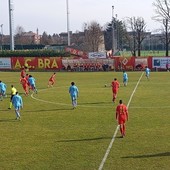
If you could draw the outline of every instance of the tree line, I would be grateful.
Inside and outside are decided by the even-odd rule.
[[[113,17],[111,21],[106,24],[105,26],[101,26],[97,21],[92,21],[89,23],[83,23],[83,32],[77,31],[71,34],[71,45],[74,47],[86,52],[95,52],[103,50],[107,51],[111,50],[114,55],[118,50],[123,50],[124,48],[128,48],[133,56],[141,56],[142,44],[149,33],[146,31],[147,25],[143,17],[137,17],[133,16],[135,17],[130,17],[125,19],[124,21],[117,19],[117,17]],[[159,32],[161,32],[160,41],[164,44],[166,51],[166,56],[168,56],[169,47],[170,39],[170,0],[154,0],[153,5],[155,12],[154,20],[162,24],[162,28],[159,29]],[[53,44],[59,45],[64,44],[62,45],[67,45],[67,34],[63,38],[61,34],[57,34],[49,35],[44,31],[40,39],[40,44],[44,46],[47,45],[55,45]],[[23,38],[23,34],[26,32],[22,26],[18,26],[16,30],[15,39],[15,45],[35,44],[29,39]],[[104,48],[101,47],[102,43],[104,46]]]

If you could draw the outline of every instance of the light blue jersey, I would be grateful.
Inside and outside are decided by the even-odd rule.
[[[18,95],[18,93],[17,91],[16,95],[13,96],[12,101],[13,107],[14,105],[16,115],[16,119],[22,120],[20,118],[20,109],[23,108],[23,104],[22,97]]]
[[[7,87],[5,83],[1,82],[0,85],[0,93],[3,95],[7,94],[6,93],[6,89]]]
[[[35,87],[35,79],[33,77],[29,77],[28,81],[31,86],[34,85]]]
[[[35,82],[35,78],[33,78],[32,76],[28,78],[28,81],[33,91],[37,93],[36,85]]]
[[[19,110],[22,106],[23,108],[23,104],[22,97],[17,94],[18,95],[14,95],[12,99],[12,103],[16,110]]]
[[[148,80],[149,80],[150,73],[150,69],[147,67],[146,66],[145,73]]]
[[[150,69],[148,68],[145,69],[146,76],[149,76],[150,72]]]
[[[123,75],[123,81],[127,81],[128,80],[128,76],[126,72],[124,72]]]
[[[123,75],[123,82],[124,86],[127,86],[128,80],[128,76],[126,72],[124,70]]]
[[[72,101],[77,99],[79,91],[77,87],[74,85],[72,86],[70,86],[69,91],[70,95],[72,99]]]

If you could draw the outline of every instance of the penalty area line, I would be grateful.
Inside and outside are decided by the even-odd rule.
[[[115,140],[115,138],[117,134],[119,127],[119,125],[117,125],[116,129],[113,136],[111,141],[108,147],[104,156],[98,169],[98,170],[102,170],[105,163],[109,154],[113,144]],[[135,93],[138,86],[141,80],[144,73],[145,72],[143,72],[140,77],[132,93],[128,102],[127,106],[128,108],[130,104],[134,94]]]

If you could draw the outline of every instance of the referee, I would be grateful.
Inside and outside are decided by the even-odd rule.
[[[16,95],[17,90],[12,84],[11,87],[11,94],[9,108],[7,109],[11,109],[12,107],[12,99],[14,95]]]

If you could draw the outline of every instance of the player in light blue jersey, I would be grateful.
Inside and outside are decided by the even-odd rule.
[[[127,86],[128,79],[128,75],[127,75],[126,71],[123,71],[123,82],[124,86]]]
[[[31,76],[33,75],[29,75],[28,81],[30,85],[32,90],[36,93],[37,93],[36,85],[35,82],[35,78]]]
[[[73,109],[75,109],[77,105],[77,100],[79,92],[78,88],[77,87],[74,82],[71,82],[71,86],[69,88],[69,92],[71,97]]]
[[[146,76],[149,81],[150,72],[150,69],[146,66],[145,71]]]
[[[7,87],[5,83],[3,83],[0,79],[0,100],[2,101],[4,96],[5,98],[6,96],[6,89]]]
[[[20,113],[20,109],[23,108],[23,102],[22,97],[17,93],[19,92],[16,92],[16,96],[15,94],[12,99],[12,103],[15,109],[16,116],[16,120],[19,119],[20,121],[21,118]]]

